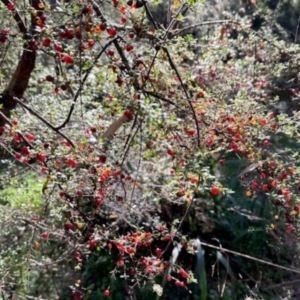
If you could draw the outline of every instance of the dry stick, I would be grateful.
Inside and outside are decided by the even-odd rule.
[[[145,90],[143,88],[142,92],[148,95],[153,96],[153,97],[161,100],[176,107],[176,108],[181,109],[177,104],[170,100],[166,98],[162,95],[156,92]]]
[[[187,98],[187,100],[193,115],[195,124],[196,125],[197,135],[197,144],[200,149],[200,132],[199,125],[197,121],[197,116],[194,108],[190,100],[190,98],[188,94],[188,92],[184,84],[180,74],[172,59],[170,54],[167,48],[166,47],[162,47],[163,51],[164,50],[168,57],[169,62],[171,67],[175,72],[179,80],[185,94]]]
[[[156,22],[155,21],[153,16],[150,10],[149,9],[147,2],[144,0],[142,0],[143,3],[145,8],[146,14],[150,20],[156,30],[160,29],[159,28]]]
[[[286,267],[273,263],[260,259],[244,254],[231,250],[222,247],[214,246],[214,245],[203,242],[200,241],[201,245],[214,249],[222,251],[236,255],[242,257],[255,261],[277,268],[292,272],[299,274],[300,274],[300,270],[290,268]]]
[[[291,285],[298,284],[300,283],[300,279],[296,280],[290,281],[289,282],[285,282],[278,284],[272,285],[265,288],[261,288],[264,290],[268,290],[273,289],[278,287],[282,287],[287,285]]]
[[[96,63],[101,56],[104,52],[108,46],[114,42],[116,38],[107,42],[103,48],[94,60],[91,67],[89,68],[85,74],[85,75],[81,81],[81,79],[80,77],[81,83],[80,81],[80,86],[77,91],[75,95],[74,99],[72,103],[67,117],[65,121],[59,126],[54,129],[59,130],[66,126],[67,123],[69,122],[75,108],[75,106],[79,96],[80,96],[82,89],[83,86],[93,68]]]
[[[125,143],[123,153],[123,157],[121,162],[121,166],[123,165],[127,155],[130,149],[131,144],[133,141],[140,127],[140,124],[138,124],[136,131],[135,131],[132,136],[131,133],[128,136]],[[134,120],[133,124],[130,131],[131,132],[132,132],[134,128],[137,123],[137,115]]]
[[[21,105],[24,108],[39,119],[41,121],[45,124],[51,129],[60,135],[70,143],[73,148],[75,148],[75,146],[71,140],[64,134],[61,132],[55,127],[31,108],[22,102],[22,101],[15,97],[13,97],[14,101],[15,101]]]
[[[179,20],[177,20],[177,18],[182,11],[182,13],[183,16],[188,12],[189,8],[189,7],[185,2],[179,9],[175,16],[174,16],[167,29],[163,37],[163,39],[170,36],[169,35],[170,31],[175,27],[176,27],[179,22]]]

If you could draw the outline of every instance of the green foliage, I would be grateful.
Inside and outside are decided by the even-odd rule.
[[[36,174],[28,171],[23,175],[21,175],[11,178],[9,182],[6,182],[1,185],[5,188],[0,191],[0,201],[3,205],[7,204],[14,209],[22,209],[25,211],[37,211],[41,207],[42,203],[42,178],[40,179],[37,178]]]

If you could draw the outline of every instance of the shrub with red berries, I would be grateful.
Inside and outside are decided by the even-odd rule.
[[[248,298],[250,289],[259,282],[256,297],[276,299],[278,290],[285,297],[297,292],[281,283],[297,281],[295,268],[299,265],[297,249],[300,241],[299,212],[300,175],[298,158],[300,136],[299,120],[298,45],[280,41],[268,23],[270,16],[265,16],[259,29],[249,18],[229,11],[232,17],[206,21],[203,16],[208,8],[198,1],[172,1],[168,14],[160,13],[166,4],[153,1],[63,1],[54,6],[39,0],[16,2],[2,0],[0,11],[3,22],[0,32],[1,79],[0,104],[0,195],[1,249],[0,253],[1,295],[7,299],[13,285],[20,297],[62,298],[83,299],[116,298],[125,294],[137,299],[146,289],[152,299],[157,297],[207,298],[209,294],[230,299],[234,293],[240,299]],[[260,4],[247,0],[242,14],[251,11],[251,18],[260,14]],[[197,16],[197,24],[189,24]]]

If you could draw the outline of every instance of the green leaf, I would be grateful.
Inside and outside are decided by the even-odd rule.
[[[201,246],[200,240],[198,238],[195,243],[197,247],[197,254],[196,252],[197,262],[195,272],[195,277],[198,279],[200,291],[201,291],[201,300],[206,300],[207,298],[207,279],[205,267],[204,251]]]
[[[225,268],[230,277],[233,282],[237,281],[236,280],[236,279],[232,270],[228,262],[228,261],[223,255],[220,251],[217,251],[217,260],[221,262]]]

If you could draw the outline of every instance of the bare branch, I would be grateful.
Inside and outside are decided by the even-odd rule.
[[[35,116],[45,124],[51,129],[55,132],[62,136],[65,140],[69,142],[74,149],[75,146],[71,140],[64,134],[61,132],[55,127],[41,116],[35,111],[31,108],[25,104],[19,99],[15,97],[13,99],[25,109],[29,112]]]
[[[196,128],[197,132],[197,144],[200,149],[200,130],[199,125],[197,120],[197,116],[194,108],[190,100],[190,98],[187,90],[185,85],[184,84],[180,74],[174,62],[173,61],[171,56],[167,48],[165,47],[161,48],[164,50],[168,57],[169,62],[171,67],[175,72],[180,82],[182,88],[185,94],[189,105],[192,112]]]
[[[80,94],[82,90],[82,87],[88,78],[89,75],[96,63],[107,48],[109,46],[113,43],[114,43],[115,39],[111,39],[113,40],[108,41],[103,48],[96,57],[93,62],[91,67],[88,69],[83,78],[81,81],[80,87],[78,89],[75,95],[72,103],[67,117],[65,121],[59,126],[54,129],[59,130],[66,126],[67,123],[69,122],[75,108],[76,103]]]

